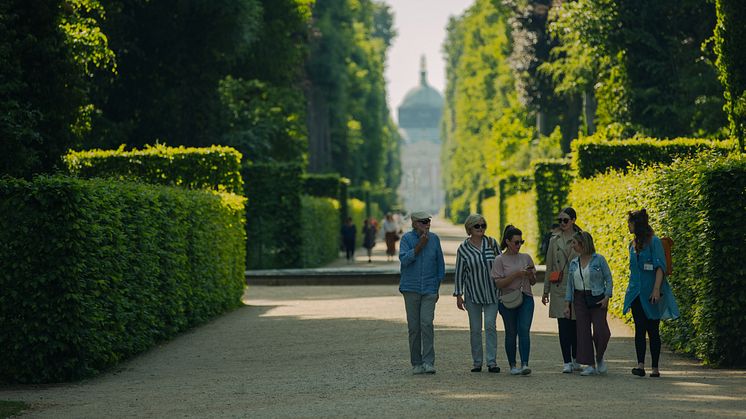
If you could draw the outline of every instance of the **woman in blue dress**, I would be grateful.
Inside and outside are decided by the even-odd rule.
[[[634,239],[629,247],[630,263],[630,277],[625,297],[623,310],[625,314],[631,309],[635,327],[635,344],[637,356],[637,367],[632,369],[632,374],[639,376],[645,376],[644,364],[646,351],[646,334],[650,341],[650,349],[652,361],[652,371],[649,377],[660,377],[659,367],[658,363],[661,349],[661,341],[659,331],[660,320],[679,317],[679,310],[670,287],[664,276],[666,269],[666,263],[662,243],[650,227],[648,215],[645,209],[628,212],[628,226],[630,233],[634,234]]]

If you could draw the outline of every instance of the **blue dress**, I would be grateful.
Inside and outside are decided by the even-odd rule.
[[[670,286],[664,275],[660,289],[661,299],[654,305],[648,300],[655,283],[655,272],[660,267],[665,273],[666,267],[664,252],[661,241],[657,236],[653,236],[651,242],[643,247],[638,254],[631,243],[629,248],[630,262],[630,276],[624,302],[623,314],[626,314],[635,298],[640,297],[641,304],[647,318],[652,320],[671,319],[679,317],[679,310]]]

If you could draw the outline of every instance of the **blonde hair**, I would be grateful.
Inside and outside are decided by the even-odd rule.
[[[477,213],[471,213],[466,219],[464,224],[466,232],[467,235],[471,235],[471,231],[470,231],[473,227],[474,225],[478,224],[480,220],[484,220],[483,216]],[[486,220],[485,223],[486,225]]]
[[[583,254],[593,254],[596,252],[595,248],[591,234],[586,231],[581,231],[573,234],[573,239],[581,245],[583,249]]]

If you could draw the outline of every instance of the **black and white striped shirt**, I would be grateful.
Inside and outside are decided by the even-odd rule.
[[[490,275],[492,265],[496,257],[500,252],[496,240],[490,237],[485,236],[482,240],[481,248],[477,248],[466,239],[459,247],[457,252],[455,274],[455,285],[454,296],[465,295],[473,302],[479,304],[493,304],[498,302],[497,289]]]

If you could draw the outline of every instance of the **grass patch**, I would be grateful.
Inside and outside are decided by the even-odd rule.
[[[4,401],[0,400],[0,419],[8,418],[21,412],[29,408],[28,404],[24,402],[18,401]]]

